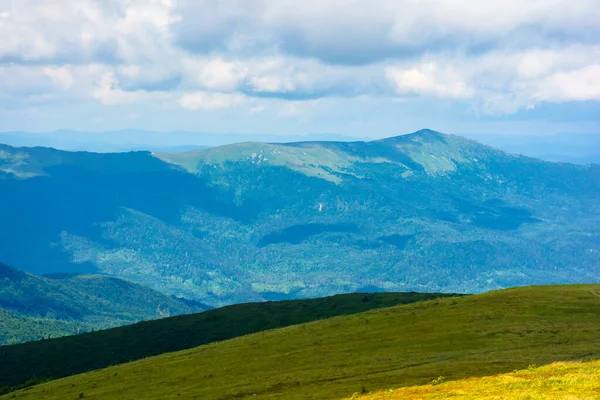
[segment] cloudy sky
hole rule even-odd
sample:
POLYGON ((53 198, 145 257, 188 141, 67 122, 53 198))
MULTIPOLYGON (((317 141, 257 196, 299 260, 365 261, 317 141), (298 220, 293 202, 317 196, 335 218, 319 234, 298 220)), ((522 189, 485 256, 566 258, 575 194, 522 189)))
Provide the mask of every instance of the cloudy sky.
POLYGON ((182 130, 222 133, 333 133, 362 136, 380 136, 408 132, 424 127, 455 133, 500 132, 509 133, 600 132, 600 5, 596 0, 123 0, 0 0, 0 130, 49 131, 59 129, 99 131, 127 128, 165 131, 182 130))

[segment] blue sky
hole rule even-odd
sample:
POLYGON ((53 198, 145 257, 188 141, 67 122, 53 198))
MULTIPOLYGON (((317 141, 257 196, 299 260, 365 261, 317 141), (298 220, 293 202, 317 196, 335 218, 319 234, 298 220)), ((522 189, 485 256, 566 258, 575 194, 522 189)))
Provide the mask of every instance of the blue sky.
POLYGON ((61 129, 104 131, 127 128, 144 130, 288 134, 323 133, 378 137, 413 131, 425 127, 452 133, 544 134, 562 132, 600 132, 600 11, 597 0, 327 0, 193 0, 0 0, 0 131, 51 131, 61 129))

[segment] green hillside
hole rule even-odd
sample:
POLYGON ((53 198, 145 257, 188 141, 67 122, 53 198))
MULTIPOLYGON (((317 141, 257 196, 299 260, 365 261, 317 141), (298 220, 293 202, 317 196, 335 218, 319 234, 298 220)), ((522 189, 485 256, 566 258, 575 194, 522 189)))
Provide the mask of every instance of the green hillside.
POLYGON ((215 306, 252 301, 321 297, 339 293, 379 291, 407 292, 480 292, 499 288, 537 284, 592 282, 600 273, 600 166, 553 163, 505 153, 461 137, 424 130, 415 133, 369 142, 242 143, 183 153, 135 153, 105 154, 62 152, 49 149, 0 147, 0 225, 12 228, 0 230, 0 258, 33 273, 62 272, 97 272, 118 276, 160 291, 215 306))
POLYGON ((133 323, 142 320, 161 318, 173 315, 188 314, 206 310, 208 306, 172 297, 118 278, 95 275, 55 275, 51 277, 39 277, 18 270, 0 262, 0 345, 10 344, 61 336, 133 323))
POLYGON ((132 325, 85 334, 4 347, 0 347, 0 386, 16 386, 34 378, 57 378, 173 351, 188 349, 207 343, 224 340, 261 331, 374 309, 457 295, 442 294, 399 293, 355 293, 316 299, 240 304, 207 311, 202 313, 142 322, 132 325))
POLYGON ((517 288, 458 298, 448 298, 381 309, 263 332, 174 353, 167 354, 59 380, 10 394, 2 398, 58 400, 84 398, 97 400, 128 399, 232 399, 250 397, 254 399, 339 399, 349 397, 356 393, 424 384, 443 376, 448 380, 491 375, 559 361, 599 359, 600 352, 600 285, 574 285, 517 288))

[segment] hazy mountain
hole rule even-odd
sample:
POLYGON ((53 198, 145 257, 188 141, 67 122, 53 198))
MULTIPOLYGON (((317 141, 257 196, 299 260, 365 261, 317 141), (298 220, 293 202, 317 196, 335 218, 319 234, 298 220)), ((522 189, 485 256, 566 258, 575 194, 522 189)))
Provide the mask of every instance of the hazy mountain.
POLYGON ((539 158, 543 160, 555 162, 565 162, 579 164, 600 163, 600 134, 564 134, 544 135, 524 135, 476 134, 467 136, 480 142, 497 148, 507 152, 533 157, 539 158))
MULTIPOLYGON (((0 143, 18 147, 25 146, 32 147, 41 146, 70 151, 118 152, 139 151, 168 152, 181 152, 248 141, 287 143, 302 141, 341 141, 345 142, 370 139, 332 134, 283 135, 267 134, 216 134, 180 131, 168 132, 160 132, 136 130, 126 130, 102 132, 89 132, 60 130, 58 131, 37 133, 27 132, 0 132, 0 143)), ((555 162, 566 162, 579 164, 600 163, 600 134, 565 134, 539 135, 491 134, 468 134, 464 136, 507 152, 555 162)))
POLYGON ((179 152, 252 140, 270 142, 288 142, 314 140, 325 140, 346 141, 359 140, 359 138, 341 135, 329 134, 287 135, 263 134, 216 134, 180 131, 168 132, 143 131, 139 130, 126 130, 102 132, 87 132, 64 130, 38 133, 26 132, 0 132, 0 143, 20 147, 25 146, 32 147, 41 146, 70 151, 91 151, 104 153, 109 152, 148 151, 179 152))
POLYGON ((0 262, 0 345, 59 336, 122 325, 144 320, 203 311, 209 308, 201 304, 167 296, 151 289, 113 277, 90 275, 59 274, 48 277, 39 277, 18 270, 0 262))
POLYGON ((183 153, 133 153, 113 154, 71 153, 42 148, 1 148, 0 211, 1 239, 0 258, 34 272, 95 271, 122 277, 165 292, 215 305, 252 300, 311 297, 362 290, 475 292, 514 285, 597 281, 600 273, 600 167, 553 163, 511 155, 461 137, 424 130, 408 135, 370 142, 307 142, 287 144, 243 143, 183 153))

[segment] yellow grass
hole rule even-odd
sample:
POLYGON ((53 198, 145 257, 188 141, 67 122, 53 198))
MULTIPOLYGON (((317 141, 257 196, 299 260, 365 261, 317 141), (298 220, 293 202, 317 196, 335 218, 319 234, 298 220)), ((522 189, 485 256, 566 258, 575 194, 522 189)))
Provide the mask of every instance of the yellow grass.
POLYGON ((447 382, 443 382, 443 378, 437 379, 433 384, 395 389, 364 395, 355 394, 351 399, 370 400, 432 400, 436 399, 469 400, 502 400, 506 399, 525 400, 595 400, 600 399, 600 360, 588 362, 559 362, 541 367, 531 367, 527 369, 504 374, 480 378, 471 378, 447 382))

